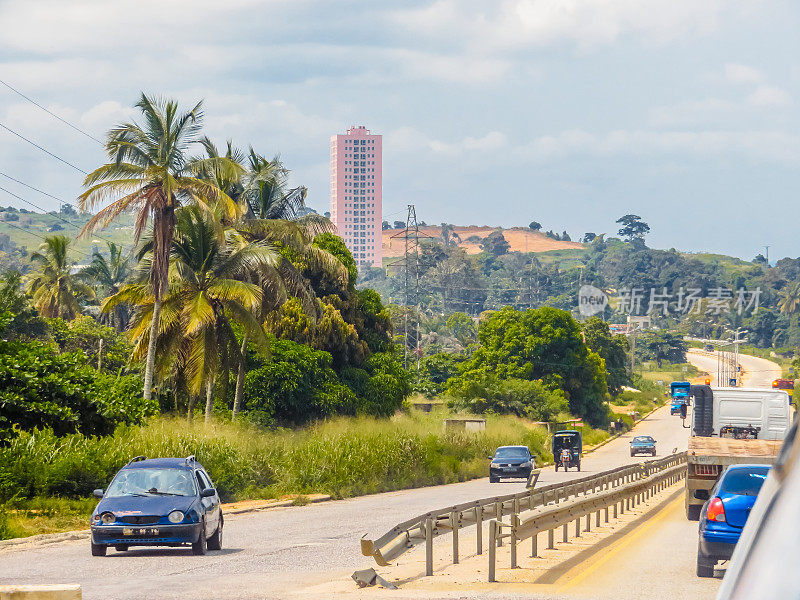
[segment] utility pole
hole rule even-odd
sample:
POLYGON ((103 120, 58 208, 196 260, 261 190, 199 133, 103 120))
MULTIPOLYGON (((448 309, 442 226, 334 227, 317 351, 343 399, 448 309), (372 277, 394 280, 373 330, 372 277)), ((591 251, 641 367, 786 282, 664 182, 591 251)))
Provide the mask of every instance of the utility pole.
POLYGON ((630 337, 631 339, 631 377, 634 373, 635 363, 635 350, 636 332, 638 327, 638 323, 631 323, 630 337))
POLYGON ((767 267, 769 268, 770 264, 769 263, 769 245, 765 245, 765 255, 767 267))

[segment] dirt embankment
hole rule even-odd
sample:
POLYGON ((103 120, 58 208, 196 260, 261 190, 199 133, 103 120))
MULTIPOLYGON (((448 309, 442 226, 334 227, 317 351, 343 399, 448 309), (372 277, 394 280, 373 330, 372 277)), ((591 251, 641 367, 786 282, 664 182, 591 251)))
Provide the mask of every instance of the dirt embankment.
MULTIPOLYGON (((458 236, 455 242, 469 254, 476 254, 481 252, 480 244, 482 240, 494 231, 498 230, 502 231, 504 237, 510 245, 510 251, 529 252, 544 252, 553 250, 585 248, 585 245, 577 242, 553 240, 542 233, 533 231, 528 228, 518 227, 506 229, 484 226, 455 226, 452 231, 458 236)), ((402 256, 405 247, 402 229, 388 229, 383 231, 383 256, 388 257, 402 256)), ((437 226, 420 227, 420 238, 443 243, 441 227, 437 226)))

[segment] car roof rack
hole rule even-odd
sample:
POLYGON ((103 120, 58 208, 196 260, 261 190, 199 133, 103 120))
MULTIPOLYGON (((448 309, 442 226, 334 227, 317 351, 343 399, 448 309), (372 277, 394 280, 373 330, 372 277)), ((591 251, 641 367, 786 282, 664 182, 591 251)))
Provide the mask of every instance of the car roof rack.
POLYGON ((141 461, 146 460, 146 457, 142 455, 138 456, 137 456, 128 461, 128 465, 133 463, 141 461))
POLYGON ((195 455, 189 455, 185 460, 186 464, 190 464, 191 463, 196 462, 196 460, 195 455))

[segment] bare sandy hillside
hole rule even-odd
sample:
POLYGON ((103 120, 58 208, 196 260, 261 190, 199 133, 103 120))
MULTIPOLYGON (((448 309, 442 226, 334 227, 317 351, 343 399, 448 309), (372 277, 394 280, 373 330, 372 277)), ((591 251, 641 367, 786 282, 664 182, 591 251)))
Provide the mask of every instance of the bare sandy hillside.
MULTIPOLYGON (((547 237, 543 234, 522 227, 501 230, 505 239, 509 242, 511 251, 530 252, 543 252, 553 250, 583 248, 583 244, 575 242, 559 241, 547 237)), ((476 254, 481 252, 480 242, 477 238, 483 239, 498 228, 483 226, 455 226, 454 231, 461 240, 459 247, 464 248, 468 254, 476 254)), ((383 257, 395 257, 403 254, 405 246, 402 229, 388 229, 383 231, 383 257)), ((437 226, 420 227, 420 239, 429 239, 442 243, 441 227, 437 226)))

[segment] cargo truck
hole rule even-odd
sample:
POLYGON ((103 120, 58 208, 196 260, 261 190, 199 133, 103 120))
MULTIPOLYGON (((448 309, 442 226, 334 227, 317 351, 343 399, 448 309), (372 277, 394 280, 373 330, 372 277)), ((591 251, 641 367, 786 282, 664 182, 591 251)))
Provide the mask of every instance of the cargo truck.
POLYGON ((692 423, 687 455, 688 469, 685 494, 685 506, 687 519, 698 520, 702 506, 708 498, 709 492, 725 468, 730 465, 740 463, 755 464, 772 464, 777 456, 791 421, 789 395, 783 390, 757 388, 712 388, 707 385, 691 385, 691 394, 693 400, 692 423))

